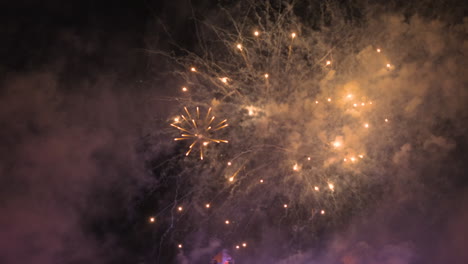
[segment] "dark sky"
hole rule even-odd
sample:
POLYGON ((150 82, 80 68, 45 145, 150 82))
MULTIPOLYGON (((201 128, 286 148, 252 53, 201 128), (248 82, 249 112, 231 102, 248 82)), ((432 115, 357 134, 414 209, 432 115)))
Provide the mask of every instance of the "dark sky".
MULTIPOLYGON (((200 186, 191 182, 178 183, 178 178, 170 175, 182 175, 189 170, 169 166, 180 151, 172 142, 167 120, 175 111, 173 102, 165 99, 175 94, 180 81, 167 73, 177 67, 149 51, 160 50, 182 54, 173 44, 198 51, 193 14, 201 21, 207 20, 218 21, 217 1, 199 0, 147 1, 28 1, 18 0, 0 2, 0 263, 207 263, 211 256, 227 245, 186 223, 172 229, 175 220, 172 215, 164 215, 160 225, 148 225, 148 217, 172 205, 173 193, 185 191, 189 197, 200 186), (192 240, 194 245, 183 254, 176 247, 177 241, 192 240)), ((351 217, 334 232, 322 234, 325 242, 316 243, 317 248, 291 252, 273 242, 290 237, 268 225, 262 231, 262 256, 256 256, 250 251, 241 257, 248 264, 255 258, 277 263, 380 263, 467 263, 468 256, 465 250, 468 227, 467 165, 468 145, 466 120, 467 107, 462 107, 466 88, 466 78, 455 74, 443 84, 457 84, 450 96, 457 98, 440 123, 424 120, 404 139, 429 131, 440 136, 420 144, 430 153, 436 153, 423 162, 418 150, 402 144, 388 151, 397 165, 386 174, 411 175, 414 182, 395 176, 398 180, 390 181, 390 196, 360 215, 351 217), (410 192, 414 186, 419 191, 412 195, 402 194, 404 190, 410 192), (269 258, 279 247, 285 253, 269 258), (414 180, 424 174, 430 175, 424 181, 414 180)), ((424 27, 413 16, 417 15, 429 21, 442 21, 447 32, 458 32, 441 38, 448 42, 444 55, 429 60, 435 64, 453 66, 445 58, 453 59, 453 64, 462 68, 467 64, 457 65, 466 55, 466 4, 461 1, 423 1, 419 5, 402 1, 386 2, 378 6, 389 14, 403 17, 415 32, 424 27)), ((364 1, 332 1, 337 9, 343 10, 348 22, 360 25, 368 22, 361 13, 364 1)), ((304 24, 316 29, 321 27, 313 17, 321 6, 317 1, 298 1, 298 12, 304 24)), ((386 31, 406 36, 400 23, 394 28, 388 27, 386 31)), ((420 78, 431 76, 433 68, 424 68, 420 78)), ((429 33, 426 42, 439 43, 429 33)), ((435 71, 434 76, 446 76, 444 71, 435 71)), ((228 1, 221 1, 226 6, 236 6, 228 1)), ((412 61, 412 57, 403 57, 402 62, 412 61)), ((399 48, 388 47, 397 55, 399 48)), ((181 222, 196 219, 186 216, 181 222)), ((326 10, 321 10, 323 17, 329 15, 326 10)), ((415 84, 414 93, 422 90, 415 84)), ((403 74, 401 80, 412 79, 403 74)), ((429 28, 439 28, 435 22, 429 28)), ((414 65, 424 65, 419 59, 414 65)), ((397 89, 394 94, 406 92, 397 89)))

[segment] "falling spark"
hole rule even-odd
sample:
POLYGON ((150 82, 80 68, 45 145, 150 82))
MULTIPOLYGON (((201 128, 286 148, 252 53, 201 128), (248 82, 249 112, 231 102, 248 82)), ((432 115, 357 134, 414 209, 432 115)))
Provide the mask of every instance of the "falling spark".
POLYGON ((378 47, 376 51, 379 53, 381 52, 381 49, 379 48, 378 47))
POLYGON ((210 208, 210 204, 208 202, 205 206, 206 208, 210 208))
POLYGON ((265 76, 264 77, 267 79, 269 78, 269 74, 267 73, 263 75, 265 76))
POLYGON ((293 32, 291 35, 291 36, 293 40, 296 36, 296 33, 293 32))
POLYGON ((150 217, 149 220, 152 224, 153 223, 155 222, 155 217, 150 217))
POLYGON ((247 247, 247 243, 243 242, 245 243, 242 243, 243 248, 244 247, 247 247))
POLYGON ((342 145, 342 143, 338 141, 334 141, 336 142, 333 142, 333 146, 336 148, 343 146, 342 145))
POLYGON ((324 215, 325 213, 325 211, 323 210, 321 210, 321 214, 324 215))
POLYGON ((283 205, 284 208, 288 208, 288 205, 286 204, 283 205))
POLYGON ((265 181, 262 179, 260 179, 260 183, 263 183, 265 181))
POLYGON ((191 67, 191 69, 189 69, 193 72, 196 72, 197 71, 195 67, 191 67))
POLYGON ((189 91, 188 90, 188 88, 186 87, 182 87, 182 91, 185 92, 189 91))
POLYGON ((233 164, 230 162, 228 162, 227 165, 230 166, 233 164))
POLYGON ((363 157, 363 155, 361 154, 357 156, 362 159, 363 157))
POLYGON ((223 83, 227 83, 228 82, 228 78, 226 77, 221 77, 223 78, 219 78, 223 83))
POLYGON ((238 245, 236 245, 236 249, 239 249, 241 247, 238 245))
POLYGON ((327 60, 326 63, 326 65, 330 65, 331 63, 331 61, 327 60))
POLYGON ((209 142, 222 143, 228 143, 227 140, 211 138, 213 133, 228 126, 227 120, 226 119, 213 126, 211 125, 215 118, 213 115, 210 119, 211 108, 209 108, 204 118, 200 116, 200 111, 199 107, 196 107, 196 115, 194 116, 188 111, 187 107, 184 107, 185 112, 187 113, 187 117, 181 114, 183 120, 181 125, 172 124, 170 125, 176 128, 181 132, 181 137, 174 138, 175 141, 186 140, 193 140, 186 154, 187 157, 195 147, 195 146, 199 145, 200 159, 203 160, 205 148, 208 146, 209 142))
POLYGON ((388 122, 388 119, 386 117, 385 122, 388 122))
POLYGON ((315 191, 319 191, 319 187, 317 186, 315 186, 314 189, 315 191))
POLYGON ((183 207, 179 206, 178 209, 178 211, 182 211, 183 209, 183 207))
POLYGON ((241 44, 237 44, 236 48, 237 47, 240 51, 242 51, 242 47, 243 48, 241 44))
POLYGON ((352 94, 348 94, 347 97, 348 98, 350 99, 354 96, 352 94))
POLYGON ((254 35, 258 37, 259 36, 259 32, 257 30, 256 32, 255 30, 254 35))
POLYGON ((327 101, 330 102, 331 102, 331 98, 328 98, 327 101))
POLYGON ((391 67, 391 64, 387 63, 389 64, 386 64, 386 67, 389 68, 391 67))
POLYGON ((296 171, 300 170, 299 169, 299 167, 297 163, 293 166, 293 170, 296 171))
POLYGON ((225 220, 225 224, 228 225, 230 224, 230 221, 229 220, 225 220))
POLYGON ((350 160, 353 162, 356 160, 355 157, 351 157, 350 160))
POLYGON ((364 126, 365 128, 369 128, 369 124, 367 123, 365 123, 364 126))
POLYGON ((179 243, 178 248, 182 248, 183 246, 184 245, 180 244, 179 243))
POLYGON ((316 101, 314 102, 317 104, 320 102, 316 101))
POLYGON ((175 119, 174 117, 174 122, 178 123, 179 122, 179 118, 177 116, 175 119))
POLYGON ((311 157, 307 157, 307 160, 310 161, 311 159, 311 157))
POLYGON ((354 103, 353 106, 356 107, 357 107, 357 103, 354 103))
POLYGON ((229 180, 231 183, 234 179, 234 177, 230 177, 229 180))
POLYGON ((333 191, 334 189, 334 185, 331 183, 328 184, 329 189, 333 191))

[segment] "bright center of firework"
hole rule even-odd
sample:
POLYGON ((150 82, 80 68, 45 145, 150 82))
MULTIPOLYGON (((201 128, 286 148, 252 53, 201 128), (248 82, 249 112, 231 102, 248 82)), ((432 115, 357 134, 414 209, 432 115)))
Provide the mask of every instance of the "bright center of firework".
POLYGON ((205 148, 209 145, 209 142, 221 143, 228 143, 227 140, 211 138, 215 132, 228 126, 226 119, 213 126, 211 125, 215 119, 215 117, 211 115, 211 108, 209 108, 204 118, 200 116, 200 110, 198 106, 196 109, 196 115, 194 116, 190 113, 186 107, 184 107, 187 117, 184 115, 180 115, 182 119, 180 124, 177 125, 173 123, 172 126, 178 129, 181 133, 181 137, 174 138, 175 141, 186 140, 193 140, 186 154, 187 157, 195 147, 199 148, 200 155, 200 159, 203 160, 205 148))

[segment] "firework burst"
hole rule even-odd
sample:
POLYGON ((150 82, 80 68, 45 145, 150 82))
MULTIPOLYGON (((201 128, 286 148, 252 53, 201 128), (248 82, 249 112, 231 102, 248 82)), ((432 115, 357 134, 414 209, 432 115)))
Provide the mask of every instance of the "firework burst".
POLYGON ((193 117, 187 108, 188 107, 184 107, 185 112, 188 116, 180 115, 182 119, 174 118, 174 123, 170 124, 181 132, 180 137, 173 138, 176 141, 187 140, 192 141, 185 155, 188 156, 194 148, 198 147, 200 156, 200 160, 204 160, 204 155, 205 149, 209 144, 210 142, 219 143, 228 143, 228 140, 213 138, 215 132, 224 128, 228 127, 227 119, 225 119, 213 126, 214 119, 215 121, 215 116, 211 115, 212 108, 208 108, 206 115, 203 117, 200 116, 200 111, 199 107, 196 107, 196 113, 193 117))

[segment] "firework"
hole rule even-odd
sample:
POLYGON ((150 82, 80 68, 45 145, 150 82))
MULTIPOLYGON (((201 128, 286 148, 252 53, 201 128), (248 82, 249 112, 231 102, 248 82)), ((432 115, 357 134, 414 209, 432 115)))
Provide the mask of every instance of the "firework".
POLYGON ((183 107, 187 116, 181 115, 182 120, 177 118, 173 121, 177 121, 170 126, 176 127, 181 133, 179 137, 174 138, 175 141, 187 140, 191 141, 191 143, 186 154, 187 157, 192 151, 194 149, 198 147, 201 161, 203 160, 206 147, 208 146, 210 142, 219 143, 228 143, 228 140, 213 138, 215 132, 224 128, 228 127, 227 119, 225 119, 215 125, 213 125, 215 118, 216 117, 211 115, 212 108, 209 108, 204 118, 200 116, 200 111, 199 107, 196 107, 196 113, 192 116, 187 107, 183 107))

